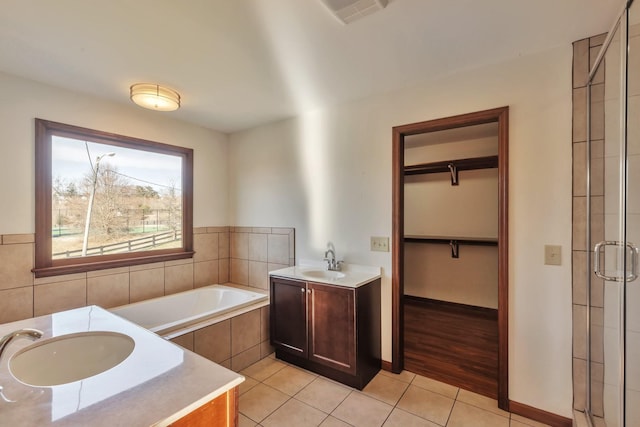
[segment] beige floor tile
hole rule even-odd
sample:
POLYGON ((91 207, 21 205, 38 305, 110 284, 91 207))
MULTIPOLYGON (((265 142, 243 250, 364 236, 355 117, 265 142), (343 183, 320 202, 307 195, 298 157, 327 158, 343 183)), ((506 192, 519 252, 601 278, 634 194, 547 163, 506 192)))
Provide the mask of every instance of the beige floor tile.
POLYGON ((380 375, 376 375, 364 389, 363 393, 382 401, 391 405, 395 405, 399 400, 409 385, 408 383, 399 381, 391 377, 380 375))
POLYGON ((548 424, 546 424, 533 420, 527 418, 516 414, 511 414, 511 420, 527 426, 538 427, 548 427, 548 424))
POLYGON ((504 411, 498 408, 497 401, 488 397, 480 395, 464 389, 460 389, 459 394, 458 392, 457 400, 462 402, 467 403, 473 406, 490 411, 498 415, 506 417, 510 416, 509 412, 504 411))
POLYGON ((320 425, 319 427, 351 427, 351 425, 334 417, 330 416, 328 416, 320 425))
POLYGON ((382 426, 388 416, 391 412, 393 408, 392 406, 360 393, 354 391, 333 411, 331 415, 352 425, 358 427, 375 427, 382 426))
POLYGON ((378 374, 376 375, 382 375, 390 377, 404 382, 411 383, 415 377, 417 375, 408 371, 404 370, 399 374, 397 374, 384 370, 380 370, 378 374))
POLYGON ((255 386, 260 383, 254 379, 249 377, 245 377, 245 381, 239 385, 239 394, 241 395, 248 391, 255 386))
POLYGON ((268 385, 281 391, 291 396, 293 396, 314 380, 318 376, 291 366, 286 366, 265 380, 264 384, 268 385))
POLYGON ((259 423, 277 409, 289 399, 287 395, 263 384, 259 384, 240 396, 239 409, 240 413, 254 421, 259 423))
POLYGON ((275 359, 269 358, 264 358, 242 370, 240 373, 261 382, 265 380, 269 377, 287 366, 286 364, 282 362, 275 359))
POLYGON ((512 419, 511 418, 509 426, 512 427, 530 427, 528 425, 512 419))
POLYGON ((411 384, 415 386, 423 388, 443 395, 450 398, 455 399, 459 391, 458 387, 453 386, 436 380, 419 375, 416 375, 414 379, 411 384))
POLYGON ((489 411, 458 401, 455 404, 447 425, 447 427, 509 427, 510 418, 501 416, 489 411))
POLYGON ((328 416, 325 413, 295 399, 290 399, 283 405, 261 422, 261 425, 265 427, 317 427, 328 416))
POLYGON ((238 421, 239 427, 254 427, 258 425, 253 421, 245 416, 241 414, 239 414, 238 421))
POLYGON ((397 408, 395 408, 390 415, 386 421, 383 426, 386 427, 440 427, 436 424, 402 410, 397 408))
POLYGON ((327 413, 331 413, 351 392, 351 389, 328 380, 322 377, 317 377, 316 379, 295 395, 295 398, 327 413))
POLYGON ((397 407, 420 417, 444 426, 446 423, 454 403, 454 400, 434 392, 410 385, 405 393, 398 403, 397 407))

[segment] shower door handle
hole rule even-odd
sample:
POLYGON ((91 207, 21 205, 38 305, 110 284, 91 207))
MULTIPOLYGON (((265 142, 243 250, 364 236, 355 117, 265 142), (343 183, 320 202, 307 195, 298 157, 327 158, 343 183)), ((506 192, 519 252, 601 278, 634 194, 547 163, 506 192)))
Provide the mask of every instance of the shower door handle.
POLYGON ((627 241, 626 246, 623 242, 617 241, 602 241, 594 246, 594 272, 596 276, 607 281, 622 282, 626 281, 631 282, 637 279, 638 275, 637 270, 639 249, 632 243, 627 241), (627 275, 626 271, 624 276, 609 276, 605 274, 605 272, 600 270, 600 255, 606 246, 614 246, 618 248, 622 248, 629 249, 631 253, 631 269, 627 275))

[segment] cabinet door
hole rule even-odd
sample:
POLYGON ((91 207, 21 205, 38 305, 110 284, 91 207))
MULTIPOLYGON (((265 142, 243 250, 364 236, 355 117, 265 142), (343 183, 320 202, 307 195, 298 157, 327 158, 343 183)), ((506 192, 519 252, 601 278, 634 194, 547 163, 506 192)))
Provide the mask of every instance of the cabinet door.
POLYGON ((305 282, 275 278, 271 278, 270 312, 271 344, 281 350, 300 356, 307 357, 307 295, 305 282))
POLYGON ((309 294, 309 359, 316 362, 350 374, 356 374, 355 324, 354 289, 333 286, 314 283, 307 283, 309 294))

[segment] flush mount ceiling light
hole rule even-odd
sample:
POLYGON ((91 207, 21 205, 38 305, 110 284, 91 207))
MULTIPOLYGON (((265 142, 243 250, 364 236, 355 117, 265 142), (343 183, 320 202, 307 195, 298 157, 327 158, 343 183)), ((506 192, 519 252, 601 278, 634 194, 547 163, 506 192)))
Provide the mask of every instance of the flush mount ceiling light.
POLYGON ((343 23, 347 24, 371 14, 380 10, 387 6, 388 0, 321 0, 329 10, 333 13, 335 17, 343 23))
POLYGON ((160 111, 172 111, 177 110, 180 106, 180 95, 175 91, 157 84, 145 83, 139 83, 131 86, 130 89, 130 99, 136 104, 144 108, 160 111))

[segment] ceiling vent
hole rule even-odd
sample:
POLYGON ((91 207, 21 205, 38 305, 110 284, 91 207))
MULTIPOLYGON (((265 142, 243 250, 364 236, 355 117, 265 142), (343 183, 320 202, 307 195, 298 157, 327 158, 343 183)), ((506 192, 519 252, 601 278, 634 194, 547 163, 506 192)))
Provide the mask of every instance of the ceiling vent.
POLYGON ((342 23, 347 24, 383 9, 388 4, 388 0, 321 0, 337 19, 339 19, 342 23))

